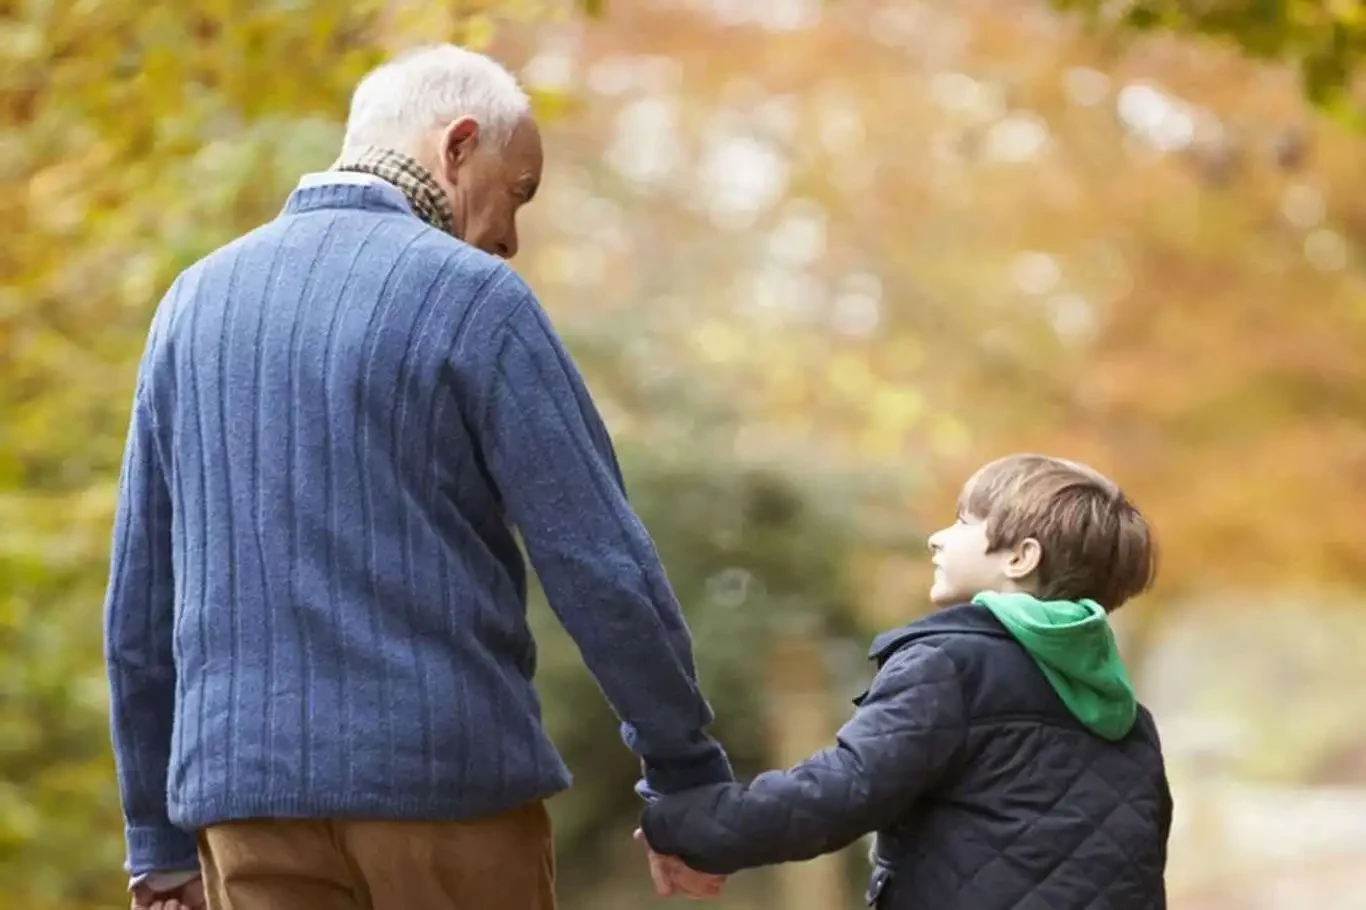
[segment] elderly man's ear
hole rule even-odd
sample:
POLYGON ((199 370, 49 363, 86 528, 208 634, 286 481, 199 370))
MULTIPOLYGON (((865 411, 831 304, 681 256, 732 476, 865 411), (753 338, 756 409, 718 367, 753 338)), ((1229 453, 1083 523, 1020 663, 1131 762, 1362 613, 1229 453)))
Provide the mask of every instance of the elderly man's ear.
POLYGON ((442 153, 441 158, 449 180, 454 182, 456 170, 466 163, 477 148, 480 136, 480 127, 477 121, 471 117, 466 116, 453 121, 445 129, 441 138, 442 153))

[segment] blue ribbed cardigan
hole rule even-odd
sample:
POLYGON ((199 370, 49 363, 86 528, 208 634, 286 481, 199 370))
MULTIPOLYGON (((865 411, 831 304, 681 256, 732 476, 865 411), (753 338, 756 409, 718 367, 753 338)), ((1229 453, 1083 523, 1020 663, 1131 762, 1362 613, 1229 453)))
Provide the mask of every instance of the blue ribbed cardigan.
POLYGON ((627 744, 644 757, 648 787, 663 792, 730 778, 725 754, 703 731, 712 715, 696 684, 689 634, 649 536, 628 504, 610 439, 577 370, 533 294, 508 266, 421 222, 395 188, 371 177, 301 184, 277 219, 204 258, 179 276, 157 310, 139 371, 119 495, 105 618, 113 736, 132 874, 195 866, 195 828, 245 817, 459 819, 507 809, 566 788, 569 773, 543 730, 533 682, 535 647, 526 623, 526 572, 513 530, 519 531, 551 603, 622 721, 627 744))

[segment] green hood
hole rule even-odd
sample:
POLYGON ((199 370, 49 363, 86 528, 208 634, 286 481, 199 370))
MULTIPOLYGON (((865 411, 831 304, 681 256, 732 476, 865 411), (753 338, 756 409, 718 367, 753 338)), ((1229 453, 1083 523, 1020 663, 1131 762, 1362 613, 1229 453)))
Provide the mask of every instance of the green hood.
POLYGON ((989 609, 1029 653, 1066 706, 1079 721, 1105 740, 1117 741, 1127 735, 1136 720, 1137 702, 1129 677, 1123 664, 1105 611, 1096 601, 1042 601, 1028 594, 981 592, 972 601, 989 609))

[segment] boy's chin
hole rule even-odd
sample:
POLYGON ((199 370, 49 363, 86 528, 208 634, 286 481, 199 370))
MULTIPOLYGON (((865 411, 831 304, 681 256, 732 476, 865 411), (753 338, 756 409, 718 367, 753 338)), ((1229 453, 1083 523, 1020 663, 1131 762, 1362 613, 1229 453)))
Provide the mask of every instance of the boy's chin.
POLYGON ((955 590, 945 587, 935 586, 930 589, 929 598, 933 606, 940 607, 953 606, 967 601, 971 598, 955 590))

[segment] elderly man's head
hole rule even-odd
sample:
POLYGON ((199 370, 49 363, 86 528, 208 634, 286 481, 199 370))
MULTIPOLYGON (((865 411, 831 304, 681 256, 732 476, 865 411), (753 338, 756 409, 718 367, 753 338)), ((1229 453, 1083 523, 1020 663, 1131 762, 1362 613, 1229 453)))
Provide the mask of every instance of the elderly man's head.
POLYGON ((412 51, 372 71, 359 85, 353 95, 343 149, 375 146, 408 154, 429 170, 451 201, 453 234, 490 253, 510 259, 518 250, 516 211, 534 196, 543 172, 541 139, 526 96, 511 73, 490 58, 449 44, 412 51))

